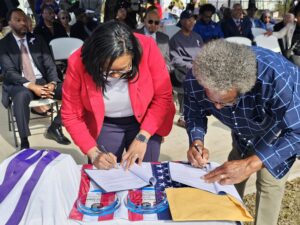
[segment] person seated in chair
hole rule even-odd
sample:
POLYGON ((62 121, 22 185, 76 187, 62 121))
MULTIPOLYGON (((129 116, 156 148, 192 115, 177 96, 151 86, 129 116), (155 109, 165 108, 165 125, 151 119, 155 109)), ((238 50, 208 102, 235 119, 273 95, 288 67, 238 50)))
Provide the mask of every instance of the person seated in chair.
POLYGON ((183 115, 183 104, 184 106, 183 97, 183 88, 182 84, 188 71, 192 68, 192 64, 195 57, 196 57, 204 43, 202 37, 197 33, 193 31, 195 20, 192 10, 184 10, 181 14, 179 24, 181 28, 170 40, 170 56, 172 65, 174 69, 172 73, 171 78, 174 90, 177 90, 177 95, 179 106, 180 117, 177 122, 177 125, 181 127, 185 127, 185 123, 183 115))
MULTIPOLYGON (((29 106, 30 101, 41 98, 45 99, 48 98, 61 99, 62 95, 61 91, 62 83, 58 77, 56 67, 49 51, 49 48, 42 38, 34 35, 28 31, 26 17, 25 13, 21 9, 15 8, 8 13, 8 21, 12 31, 4 38, 0 42, 0 64, 2 68, 4 76, 2 102, 5 107, 9 106, 11 100, 13 104, 14 114, 16 120, 17 126, 21 140, 21 149, 30 147, 28 139, 30 135, 29 124, 30 113, 29 106)), ((61 144, 70 144, 70 141, 63 135, 60 111, 54 119, 47 131, 46 138, 52 139, 61 144)))
POLYGON ((46 5, 42 7, 42 16, 43 20, 42 21, 39 25, 35 27, 34 32, 34 34, 41 35, 49 46, 50 41, 56 38, 64 37, 68 37, 68 35, 65 29, 59 22, 55 21, 55 14, 53 8, 49 6, 46 5))
POLYGON ((221 23, 221 27, 225 38, 229 37, 238 36, 248 38, 253 41, 253 35, 251 30, 252 26, 252 24, 248 17, 243 18, 243 10, 241 4, 237 3, 233 5, 233 7, 231 13, 232 18, 225 20, 221 23))
POLYGON ((149 7, 146 12, 145 14, 144 21, 144 25, 141 29, 137 29, 136 32, 139 33, 152 37, 156 42, 160 50, 160 51, 164 58, 169 72, 171 71, 170 55, 169 46, 169 39, 168 35, 165 34, 159 31, 158 32, 160 25, 160 21, 159 14, 156 8, 157 7, 149 7))

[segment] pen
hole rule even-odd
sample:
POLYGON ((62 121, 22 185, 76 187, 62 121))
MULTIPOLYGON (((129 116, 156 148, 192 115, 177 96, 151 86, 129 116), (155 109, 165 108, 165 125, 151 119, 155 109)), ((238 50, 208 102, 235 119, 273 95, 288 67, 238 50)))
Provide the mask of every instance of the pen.
POLYGON ((194 144, 195 149, 202 155, 202 150, 200 149, 198 144, 196 144, 198 143, 194 144))
MULTIPOLYGON (((108 155, 111 159, 111 160, 115 161, 114 160, 109 154, 109 153, 103 145, 99 146, 101 147, 98 146, 98 150, 102 153, 104 153, 108 155)), ((115 168, 118 168, 118 166, 116 163, 115 168)))

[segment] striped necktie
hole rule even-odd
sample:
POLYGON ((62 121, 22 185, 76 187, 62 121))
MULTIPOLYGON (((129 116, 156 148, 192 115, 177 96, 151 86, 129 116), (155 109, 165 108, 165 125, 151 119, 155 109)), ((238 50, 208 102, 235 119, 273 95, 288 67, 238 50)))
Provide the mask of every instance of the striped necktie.
POLYGON ((26 46, 24 45, 25 39, 20 39, 20 47, 21 53, 22 67, 24 75, 25 78, 29 81, 33 83, 35 83, 36 79, 31 62, 26 46))
POLYGON ((241 24, 241 20, 239 19, 237 20, 235 21, 237 22, 235 22, 240 34, 242 34, 241 24))

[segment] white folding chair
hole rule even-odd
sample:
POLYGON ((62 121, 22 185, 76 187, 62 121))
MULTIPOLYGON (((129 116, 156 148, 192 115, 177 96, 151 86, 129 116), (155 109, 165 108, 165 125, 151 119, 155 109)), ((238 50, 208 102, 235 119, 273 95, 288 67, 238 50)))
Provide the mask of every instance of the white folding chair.
POLYGON ((178 26, 174 25, 165 25, 163 28, 163 33, 167 34, 168 35, 170 39, 175 35, 173 34, 176 34, 180 29, 178 26))
POLYGON ((76 50, 82 46, 83 42, 83 41, 77 38, 68 37, 64 37, 62 38, 58 38, 51 40, 49 44, 51 48, 54 59, 55 60, 65 60, 76 50))
POLYGON ((83 41, 77 38, 65 37, 62 38, 58 38, 51 40, 49 44, 50 46, 55 63, 61 74, 59 74, 59 78, 63 80, 67 65, 67 60, 72 53, 83 45, 83 41))
POLYGON ((252 33, 254 37, 259 36, 257 35, 261 35, 267 32, 266 30, 262 28, 258 28, 254 27, 255 28, 251 28, 252 33))
POLYGON ((255 40, 257 46, 272 50, 273 51, 277 53, 281 53, 281 50, 279 45, 278 40, 275 36, 271 35, 272 36, 261 35, 257 35, 259 36, 256 36, 254 40, 255 40))
MULTIPOLYGON (((35 100, 32 100, 29 105, 30 108, 46 105, 50 105, 50 116, 40 116, 38 115, 30 118, 30 120, 41 119, 41 118, 50 117, 51 119, 51 123, 53 120, 53 114, 55 113, 54 108, 55 105, 55 109, 57 113, 58 111, 58 104, 57 100, 51 99, 39 99, 35 100)), ((8 110, 8 121, 9 131, 13 131, 15 146, 18 147, 17 134, 18 131, 16 127, 13 106, 13 102, 10 100, 7 110, 8 110)))
POLYGON ((225 38, 226 41, 234 43, 241 44, 249 46, 253 45, 252 44, 252 43, 250 39, 244 37, 240 37, 236 36, 237 37, 231 37, 225 38))

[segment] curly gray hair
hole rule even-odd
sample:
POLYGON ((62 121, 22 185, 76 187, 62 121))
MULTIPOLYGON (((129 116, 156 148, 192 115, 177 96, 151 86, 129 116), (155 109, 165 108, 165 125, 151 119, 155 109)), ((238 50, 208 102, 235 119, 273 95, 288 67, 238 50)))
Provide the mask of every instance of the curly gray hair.
POLYGON ((194 61, 192 70, 195 77, 201 85, 205 85, 206 88, 219 92, 228 91, 235 88, 240 93, 245 93, 251 90, 257 79, 257 74, 256 59, 255 55, 248 46, 228 42, 224 40, 217 40, 207 43, 203 47, 194 61))

